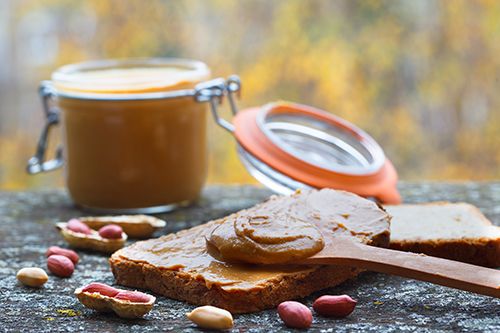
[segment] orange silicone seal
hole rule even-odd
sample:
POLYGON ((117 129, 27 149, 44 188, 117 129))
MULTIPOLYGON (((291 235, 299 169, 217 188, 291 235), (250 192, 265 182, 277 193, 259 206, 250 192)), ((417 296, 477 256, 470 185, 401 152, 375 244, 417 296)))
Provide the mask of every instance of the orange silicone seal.
POLYGON ((401 198, 396 186, 397 182, 397 173, 391 162, 386 158, 378 144, 366 133, 354 125, 327 112, 308 106, 299 104, 279 102, 270 104, 263 107, 256 107, 243 110, 236 114, 233 120, 234 134, 240 145, 249 153, 259 160, 292 179, 315 188, 330 188, 348 191, 366 197, 373 197, 385 204, 400 204, 401 198), (367 146, 377 147, 381 151, 379 162, 375 169, 371 169, 366 172, 343 170, 337 171, 319 166, 297 157, 281 147, 270 137, 259 121, 267 117, 283 114, 301 117, 308 117, 341 129, 349 134, 361 143, 367 146))

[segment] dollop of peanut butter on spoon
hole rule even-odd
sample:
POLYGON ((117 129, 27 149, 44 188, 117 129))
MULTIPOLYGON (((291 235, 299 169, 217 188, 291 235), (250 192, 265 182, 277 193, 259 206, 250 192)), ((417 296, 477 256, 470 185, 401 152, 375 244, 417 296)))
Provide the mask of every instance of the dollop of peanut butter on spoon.
POLYGON ((215 257, 228 262, 243 262, 259 264, 275 264, 288 262, 309 257, 321 251, 324 246, 324 241, 320 231, 311 223, 286 213, 276 212, 269 215, 235 214, 228 217, 226 221, 214 229, 207 238, 207 250, 215 257))

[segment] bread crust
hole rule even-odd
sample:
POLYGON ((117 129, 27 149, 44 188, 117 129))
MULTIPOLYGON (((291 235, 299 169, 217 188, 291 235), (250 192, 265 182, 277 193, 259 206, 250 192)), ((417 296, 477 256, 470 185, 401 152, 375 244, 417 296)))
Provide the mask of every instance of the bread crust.
POLYGON ((182 272, 162 269, 149 264, 130 261, 113 255, 110 260, 112 270, 118 284, 130 287, 148 289, 160 295, 198 305, 211 305, 223 308, 233 313, 244 313, 255 312, 274 307, 283 301, 305 297, 315 291, 335 286, 358 275, 362 270, 347 267, 331 266, 322 266, 311 272, 284 276, 277 281, 270 281, 262 289, 248 290, 225 290, 216 285, 207 286, 204 280, 198 279, 191 275, 182 272))
POLYGON ((419 241, 390 241, 390 248, 396 250, 418 253, 425 253, 426 255, 459 261, 482 266, 496 268, 500 266, 500 239, 490 239, 486 238, 472 239, 464 239, 455 240, 443 240, 443 239, 419 241))

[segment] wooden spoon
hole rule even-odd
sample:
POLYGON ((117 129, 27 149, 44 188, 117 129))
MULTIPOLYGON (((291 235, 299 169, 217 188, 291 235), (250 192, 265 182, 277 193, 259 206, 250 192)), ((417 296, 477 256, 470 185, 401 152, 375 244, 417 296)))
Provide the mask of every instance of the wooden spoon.
POLYGON ((405 252, 366 245, 345 237, 336 237, 319 252, 312 256, 295 262, 300 264, 343 265, 419 280, 489 296, 500 298, 500 270, 491 269, 455 261, 418 254, 405 252))

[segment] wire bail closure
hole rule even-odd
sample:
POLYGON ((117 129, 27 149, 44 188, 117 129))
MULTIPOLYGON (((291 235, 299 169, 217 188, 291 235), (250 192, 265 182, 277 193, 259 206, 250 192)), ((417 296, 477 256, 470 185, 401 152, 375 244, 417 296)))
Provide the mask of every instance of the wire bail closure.
POLYGON ((55 170, 63 165, 63 151, 61 146, 57 147, 55 158, 47 161, 45 161, 45 157, 48 144, 48 136, 52 127, 59 124, 59 111, 52 103, 56 97, 56 93, 50 81, 42 81, 39 87, 39 94, 42 99, 44 112, 46 117, 46 121, 39 138, 36 150, 35 155, 28 160, 27 171, 30 174, 36 174, 42 172, 55 170))
POLYGON ((239 98, 241 90, 241 83, 239 77, 235 75, 231 75, 227 80, 220 78, 201 83, 195 86, 195 92, 194 97, 197 102, 209 102, 212 114, 216 123, 230 133, 234 133, 234 124, 219 116, 218 107, 222 103, 224 96, 227 96, 230 106, 231 111, 233 116, 237 114, 238 110, 234 96, 235 92, 239 98))

